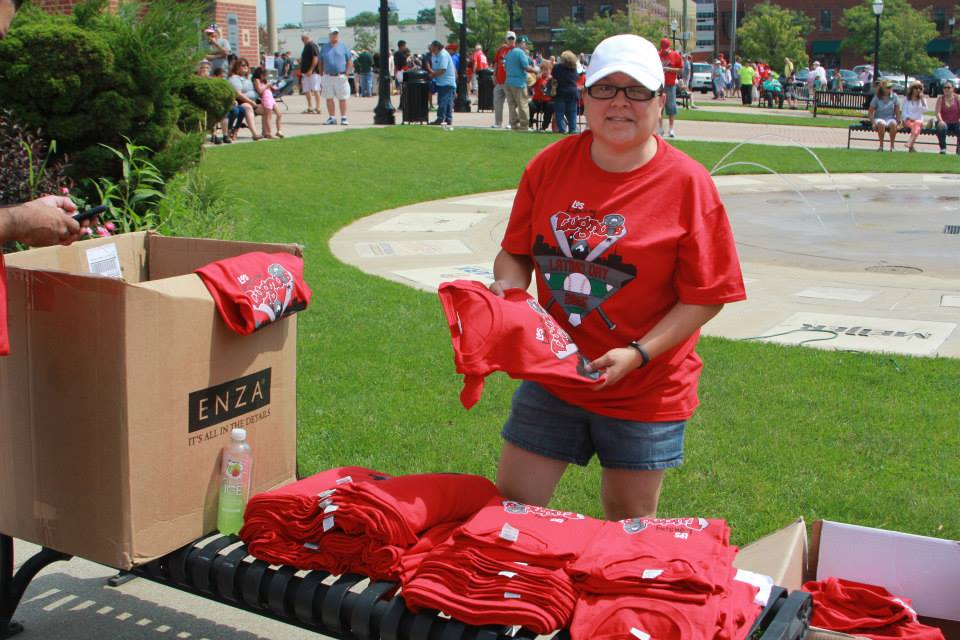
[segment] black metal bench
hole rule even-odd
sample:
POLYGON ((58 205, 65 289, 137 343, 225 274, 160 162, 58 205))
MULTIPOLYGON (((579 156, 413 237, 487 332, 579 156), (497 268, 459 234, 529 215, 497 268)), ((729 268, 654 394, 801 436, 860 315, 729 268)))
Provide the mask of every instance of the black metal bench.
MULTIPOLYGON (((368 582, 363 575, 349 574, 336 577, 321 571, 302 572, 291 566, 275 566, 249 556, 245 547, 237 537, 214 535, 201 539, 174 552, 132 570, 133 575, 340 640, 506 640, 535 638, 538 634, 526 629, 493 625, 477 627, 444 616, 436 611, 425 611, 415 614, 408 610, 395 582, 368 582)), ((10 638, 24 630, 22 625, 12 622, 12 617, 29 583, 41 569, 53 562, 70 559, 69 555, 45 548, 26 561, 16 573, 13 569, 13 539, 0 533, 0 639, 10 638)), ((783 588, 775 587, 766 606, 756 620, 748 637, 764 640, 798 640, 803 637, 810 620, 811 602, 810 595, 799 591, 789 595, 783 588)), ((565 629, 555 636, 555 640, 570 640, 565 629)))
MULTIPOLYGON (((875 142, 879 141, 871 124, 865 120, 855 124, 849 125, 848 132, 847 149, 850 149, 851 141, 860 141, 875 142), (866 132, 874 135, 865 136, 855 135, 866 132)), ((937 131, 935 128, 925 127, 921 129, 920 135, 914 144, 935 145, 939 145, 939 141, 937 138, 937 131), (924 139, 924 137, 931 138, 933 139, 924 139)), ((957 138, 957 153, 960 153, 960 136, 953 132, 946 132, 947 138, 957 138)), ((906 135, 910 133, 909 129, 905 127, 900 127, 897 133, 906 135)))
POLYGON ((849 109, 853 110, 864 111, 868 108, 871 95, 859 92, 833 91, 815 91, 813 103, 814 107, 812 116, 816 117, 819 108, 826 108, 849 109))

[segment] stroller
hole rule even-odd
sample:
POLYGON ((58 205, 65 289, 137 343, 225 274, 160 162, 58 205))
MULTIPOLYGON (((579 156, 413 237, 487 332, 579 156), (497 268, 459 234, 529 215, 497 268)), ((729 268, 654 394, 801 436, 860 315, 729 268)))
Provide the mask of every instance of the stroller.
POLYGON ((286 76, 288 77, 278 79, 278 80, 273 86, 273 93, 275 101, 279 104, 283 104, 286 110, 289 110, 289 106, 285 102, 282 97, 293 94, 296 87, 295 77, 291 76, 286 76))

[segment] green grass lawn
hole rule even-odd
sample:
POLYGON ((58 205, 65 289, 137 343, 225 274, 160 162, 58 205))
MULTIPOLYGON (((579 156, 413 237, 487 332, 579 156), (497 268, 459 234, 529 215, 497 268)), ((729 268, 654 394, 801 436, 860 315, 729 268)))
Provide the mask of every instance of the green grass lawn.
POLYGON ((806 115, 778 115, 767 112, 749 113, 744 113, 728 111, 698 109, 694 110, 682 109, 677 113, 677 120, 688 121, 729 122, 751 124, 760 124, 838 128, 846 129, 850 124, 859 119, 813 118, 812 112, 806 115))
MULTIPOLYGON (((300 471, 305 474, 338 465, 365 465, 392 473, 451 470, 494 476, 500 444, 499 433, 516 383, 500 373, 488 378, 481 402, 467 413, 458 402, 462 379, 454 371, 449 334, 436 296, 367 275, 334 259, 327 246, 331 234, 353 220, 381 210, 431 199, 515 187, 527 160, 555 136, 460 130, 451 134, 426 128, 398 127, 387 130, 371 129, 209 149, 203 164, 209 174, 228 181, 243 203, 236 212, 239 238, 258 241, 297 242, 305 245, 306 275, 315 295, 310 309, 300 315, 298 404, 300 471)), ((960 361, 847 353, 705 338, 698 348, 706 364, 700 387, 701 406, 687 428, 686 465, 668 474, 659 513, 666 516, 697 515, 728 518, 736 543, 748 542, 797 518, 826 518, 960 539, 960 427, 956 405, 960 361)), ((956 159, 927 154, 884 154, 836 149, 818 152, 830 171, 958 171, 956 159)), ((558 491, 554 505, 599 516, 599 467, 595 463, 585 469, 571 468, 558 491)), ((781 172, 808 172, 817 166, 803 151, 778 147, 744 146, 734 159, 762 162, 781 172)), ((676 145, 710 167, 732 145, 682 142, 676 145)))

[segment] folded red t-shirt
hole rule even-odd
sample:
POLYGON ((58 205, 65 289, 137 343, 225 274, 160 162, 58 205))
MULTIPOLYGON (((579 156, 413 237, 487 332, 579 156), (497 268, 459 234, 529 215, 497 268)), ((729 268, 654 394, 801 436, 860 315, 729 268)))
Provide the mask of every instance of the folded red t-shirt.
POLYGON ((728 584, 735 572, 731 563, 737 549, 729 546, 729 528, 724 520, 691 517, 687 518, 637 518, 613 522, 604 522, 586 550, 568 567, 568 572, 582 590, 597 594, 629 593, 639 595, 669 594, 670 589, 678 591, 677 600, 695 600, 694 593, 707 594, 716 592, 728 584))
POLYGON ((3 258, 2 252, 0 252, 0 356, 8 355, 10 351, 9 342, 7 308, 7 293, 5 264, 3 258))
POLYGON ((310 300, 311 291, 303 277, 303 259, 288 253, 250 252, 239 256, 210 263, 196 270, 213 298, 224 321, 233 331, 242 335, 247 335, 262 327, 306 308, 310 300))
POLYGON ((812 625, 831 630, 845 632, 874 639, 907 638, 914 640, 943 640, 943 634, 939 629, 919 623, 911 602, 908 598, 895 596, 882 587, 832 577, 822 581, 811 581, 803 584, 803 590, 811 593, 813 601, 812 625))
POLYGON ((464 387, 460 395, 462 403, 468 410, 478 401, 482 392, 484 377, 496 371, 503 371, 513 378, 548 383, 557 386, 585 387, 605 382, 606 377, 597 372, 587 373, 583 367, 589 360, 582 356, 569 335, 537 301, 522 289, 509 289, 503 298, 496 296, 481 283, 472 281, 455 281, 441 284, 438 292, 450 329, 457 372, 465 375, 464 387))

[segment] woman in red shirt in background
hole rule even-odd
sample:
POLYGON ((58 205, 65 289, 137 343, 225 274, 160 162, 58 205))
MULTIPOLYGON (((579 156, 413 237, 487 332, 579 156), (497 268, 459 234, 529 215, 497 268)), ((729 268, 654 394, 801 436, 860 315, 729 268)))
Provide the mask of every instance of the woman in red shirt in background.
POLYGON ((589 363, 585 370, 604 372, 606 383, 573 389, 523 381, 514 395, 511 413, 502 431, 504 441, 497 477, 498 488, 505 498, 545 507, 570 462, 583 466, 596 454, 602 467, 601 496, 606 518, 614 520, 655 515, 665 470, 682 464, 684 426, 699 402, 696 393, 702 363, 695 350, 700 328, 726 304, 746 297, 728 216, 711 177, 703 166, 655 135, 659 114, 665 102, 663 68, 655 45, 637 35, 608 37, 595 48, 586 76, 584 102, 588 131, 549 145, 525 167, 495 266, 491 292, 501 295, 510 288, 527 288, 535 275, 539 302, 572 338, 589 363))
POLYGON ((544 131, 550 128, 554 109, 551 95, 547 95, 548 88, 552 80, 552 71, 553 63, 548 60, 544 60, 541 65, 539 74, 533 86, 533 94, 529 106, 532 121, 537 114, 542 114, 539 130, 544 131))

